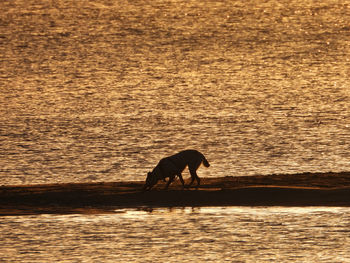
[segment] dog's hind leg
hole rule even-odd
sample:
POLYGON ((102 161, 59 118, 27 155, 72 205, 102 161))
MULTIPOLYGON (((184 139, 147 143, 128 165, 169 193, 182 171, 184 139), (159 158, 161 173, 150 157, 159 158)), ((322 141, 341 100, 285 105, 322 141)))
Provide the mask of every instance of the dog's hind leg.
POLYGON ((196 180, 197 181, 197 185, 196 188, 198 188, 200 184, 200 179, 197 174, 196 171, 197 170, 192 170, 191 172, 190 170, 191 176, 192 177, 193 176, 196 180))
POLYGON ((190 187, 193 183, 195 179, 197 182, 197 187, 195 188, 198 188, 200 184, 200 179, 197 174, 196 172, 197 170, 201 164, 202 160, 195 162, 189 164, 188 167, 189 171, 191 175, 191 181, 189 185, 187 186, 190 187))
POLYGON ((188 189, 193 183, 195 179, 192 175, 191 173, 191 182, 187 185, 188 189))
POLYGON ((196 171, 196 169, 190 169, 191 179, 191 181, 189 185, 187 186, 190 187, 194 181, 195 180, 197 181, 197 185, 196 188, 198 188, 200 184, 200 179, 197 174, 196 171))

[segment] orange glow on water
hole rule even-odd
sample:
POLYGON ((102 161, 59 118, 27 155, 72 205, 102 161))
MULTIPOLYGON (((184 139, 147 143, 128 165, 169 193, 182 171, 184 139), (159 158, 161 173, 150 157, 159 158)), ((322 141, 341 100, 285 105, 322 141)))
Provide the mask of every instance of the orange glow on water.
POLYGON ((2 143, 0 149, 5 155, 0 156, 0 161, 3 165, 0 174, 3 184, 121 180, 143 179, 147 171, 162 157, 187 148, 194 148, 204 152, 213 163, 211 171, 202 170, 204 176, 243 175, 350 170, 348 144, 350 123, 348 119, 349 53, 348 34, 349 6, 343 3, 303 1, 284 1, 282 5, 271 1, 244 1, 213 3, 197 1, 144 2, 94 1, 87 2, 57 1, 51 3, 17 0, 0 2, 1 29, 0 114, 2 143))

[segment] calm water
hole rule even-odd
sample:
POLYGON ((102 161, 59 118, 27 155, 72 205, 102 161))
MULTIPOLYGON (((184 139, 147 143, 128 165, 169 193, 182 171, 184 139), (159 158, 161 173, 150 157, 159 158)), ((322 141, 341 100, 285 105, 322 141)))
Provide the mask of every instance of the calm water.
POLYGON ((350 80, 350 1, 296 1, 292 0, 270 1, 200 1, 196 0, 152 1, 122 1, 102 0, 80 1, 60 0, 54 1, 15 0, 0 2, 0 184, 141 180, 160 158, 186 148, 195 148, 203 152, 212 165, 209 169, 200 168, 199 176, 215 176, 350 170, 349 136, 350 132, 350 80))
POLYGON ((50 215, 11 217, 0 217, 0 253, 2 261, 47 262, 211 262, 350 262, 350 228, 350 208, 266 208, 232 207, 230 208, 211 208, 160 210, 149 212, 133 210, 118 210, 116 214, 94 215, 50 215))

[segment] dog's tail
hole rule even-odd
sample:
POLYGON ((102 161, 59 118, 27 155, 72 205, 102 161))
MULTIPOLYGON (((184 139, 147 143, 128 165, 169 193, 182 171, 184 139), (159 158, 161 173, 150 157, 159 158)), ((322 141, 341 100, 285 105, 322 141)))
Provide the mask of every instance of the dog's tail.
POLYGON ((205 158, 203 154, 203 158, 202 162, 203 160, 203 164, 205 167, 209 167, 210 165, 206 158, 205 158))

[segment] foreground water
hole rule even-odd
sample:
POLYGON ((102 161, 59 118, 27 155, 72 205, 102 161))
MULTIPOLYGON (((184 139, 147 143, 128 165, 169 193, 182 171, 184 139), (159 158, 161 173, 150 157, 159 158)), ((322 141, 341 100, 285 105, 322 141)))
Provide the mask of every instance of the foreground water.
POLYGON ((46 215, 1 217, 0 230, 0 253, 2 261, 41 262, 192 262, 284 262, 288 261, 299 262, 350 262, 350 238, 349 234, 350 216, 350 208, 309 208, 259 207, 254 208, 244 207, 209 208, 195 208, 157 209, 152 211, 128 210, 117 210, 115 214, 85 215, 46 215))
POLYGON ((229 1, 111 1, 105 0, 79 1, 59 0, 55 1, 13 0, 0 3, 0 184, 141 180, 160 158, 186 148, 195 148, 203 152, 211 164, 210 169, 200 169, 200 176, 232 176, 280 173, 339 171, 350 170, 350 153, 348 145, 350 134, 350 103, 349 98, 350 10, 348 1, 275 0, 229 1))

